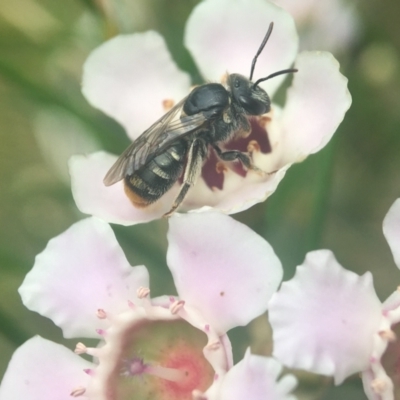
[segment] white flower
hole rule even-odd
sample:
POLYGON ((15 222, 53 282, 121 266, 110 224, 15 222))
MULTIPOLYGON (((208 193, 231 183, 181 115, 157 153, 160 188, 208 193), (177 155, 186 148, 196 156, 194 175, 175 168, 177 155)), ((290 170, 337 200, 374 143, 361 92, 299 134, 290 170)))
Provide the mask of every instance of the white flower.
MULTIPOLYGON (((389 343, 398 340, 391 327, 400 322, 400 291, 396 291, 382 304, 374 291, 371 272, 367 272, 361 277, 354 273, 346 270, 338 263, 332 253, 326 249, 308 253, 303 264, 298 267, 294 278, 282 284, 281 288, 273 297, 269 305, 269 317, 273 329, 274 347, 274 356, 286 366, 304 369, 316 373, 333 376, 336 384, 340 384, 346 377, 361 371, 365 392, 370 400, 394 400, 393 383, 385 369, 382 365, 382 357, 389 343)), ((396 264, 400 269, 400 198, 390 209, 383 222, 384 233, 392 251, 396 264)))
POLYGON ((74 354, 68 349, 39 337, 33 338, 20 347, 13 356, 0 388, 0 400, 34 399, 49 400, 83 396, 91 400, 130 399, 133 392, 139 398, 173 400, 193 398, 209 400, 227 399, 226 393, 238 390, 243 391, 248 384, 260 400, 266 396, 272 400, 291 399, 289 393, 295 385, 294 377, 286 377, 276 383, 281 370, 279 363, 273 360, 248 354, 242 362, 233 368, 231 345, 226 332, 233 327, 246 324, 265 311, 269 300, 281 281, 282 269, 280 262, 267 242, 244 225, 223 214, 212 212, 199 214, 177 215, 170 219, 167 261, 173 275, 179 297, 166 296, 150 299, 148 272, 144 266, 131 267, 108 224, 95 218, 80 221, 63 233, 50 241, 44 251, 37 256, 34 267, 27 275, 20 291, 24 303, 28 308, 52 319, 62 330, 65 337, 102 338, 98 347, 90 347, 78 342, 74 354), (93 362, 85 361, 77 355, 85 353, 94 357, 93 362))
MULTIPOLYGON (((225 72, 249 75, 251 62, 270 23, 274 21, 274 29, 267 45, 257 62, 255 73, 256 79, 295 65, 299 70, 294 76, 283 109, 273 104, 271 112, 259 118, 253 119, 251 136, 224 145, 227 147, 252 152, 254 163, 264 171, 277 173, 262 177, 252 170, 247 172, 233 164, 221 167, 213 151, 203 168, 201 176, 184 201, 182 209, 196 209, 206 205, 228 213, 239 212, 263 201, 274 192, 289 166, 320 150, 327 144, 342 120, 351 102, 346 79, 340 73, 338 64, 331 54, 323 52, 305 52, 297 55, 298 39, 293 20, 285 11, 264 0, 206 0, 195 7, 187 22, 184 41, 205 81, 220 81, 225 72)), ((117 120, 125 129, 129 137, 134 140, 165 112, 165 105, 178 102, 190 92, 190 77, 176 67, 161 36, 156 31, 137 34, 120 36, 112 39, 93 51, 84 66, 83 93, 91 104, 117 120)), ((74 156, 70 162, 73 195, 80 210, 110 222, 128 225, 159 218, 170 209, 179 188, 178 183, 157 202, 143 209, 135 208, 126 197, 122 181, 110 187, 104 187, 103 179, 107 171, 116 160, 116 156, 104 153, 95 153, 87 156, 74 156)), ((280 76, 260 84, 272 98, 285 77, 280 76)))

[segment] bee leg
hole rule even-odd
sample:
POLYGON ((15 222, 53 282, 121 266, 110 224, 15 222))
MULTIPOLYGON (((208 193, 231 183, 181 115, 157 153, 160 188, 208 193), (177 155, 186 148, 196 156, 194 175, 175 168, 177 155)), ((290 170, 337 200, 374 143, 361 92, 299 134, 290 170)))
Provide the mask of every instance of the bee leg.
POLYGON ((184 199, 189 189, 193 186, 201 172, 203 162, 207 153, 207 146, 203 140, 194 140, 189 150, 188 155, 188 159, 184 175, 183 183, 181 187, 180 191, 174 202, 170 211, 165 214, 164 213, 164 217, 170 217, 180 205, 184 199))
POLYGON ((213 147, 215 150, 219 158, 224 161, 240 161, 246 169, 252 170, 259 173, 269 175, 273 175, 276 171, 271 172, 267 172, 262 170, 256 166, 254 164, 249 155, 241 151, 233 150, 223 152, 219 147, 214 145, 213 147))

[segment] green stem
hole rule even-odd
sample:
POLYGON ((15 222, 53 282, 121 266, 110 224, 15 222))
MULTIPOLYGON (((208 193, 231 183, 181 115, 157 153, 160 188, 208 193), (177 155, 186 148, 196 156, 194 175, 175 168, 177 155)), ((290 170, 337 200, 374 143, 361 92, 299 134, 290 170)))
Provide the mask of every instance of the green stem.
POLYGON ((337 137, 334 137, 325 150, 321 154, 318 173, 316 181, 313 203, 313 211, 305 241, 305 250, 307 251, 314 250, 320 247, 320 246, 328 209, 328 205, 331 192, 333 172, 334 161, 337 144, 337 137))

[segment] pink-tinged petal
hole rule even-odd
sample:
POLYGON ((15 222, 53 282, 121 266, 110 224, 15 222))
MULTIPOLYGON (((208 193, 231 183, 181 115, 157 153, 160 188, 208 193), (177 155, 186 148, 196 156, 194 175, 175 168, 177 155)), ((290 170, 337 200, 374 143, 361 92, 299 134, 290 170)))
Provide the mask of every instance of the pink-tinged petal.
POLYGON ((276 290, 282 278, 282 266, 270 245, 261 237, 246 226, 223 214, 213 211, 202 213, 192 213, 184 215, 174 215, 170 220, 168 236, 169 245, 167 255, 167 262, 171 270, 180 299, 184 300, 186 304, 197 308, 214 329, 221 335, 233 327, 245 325, 266 310, 268 301, 276 290))
POLYGON ((55 324, 62 328, 65 337, 96 337, 96 328, 104 327, 107 322, 96 317, 96 312, 100 309, 106 312, 120 312, 128 307, 127 301, 136 299, 136 291, 140 286, 149 287, 149 279, 147 270, 143 266, 132 268, 119 245, 111 228, 107 223, 95 218, 88 218, 74 224, 65 232, 50 240, 44 251, 36 257, 34 267, 27 275, 19 290, 24 304, 30 309, 52 319, 55 324))
MULTIPOLYGON (((206 186, 203 179, 199 179, 198 183, 190 191, 184 203, 185 209, 195 209, 201 207, 206 204, 227 214, 232 214, 240 212, 249 208, 256 204, 265 200, 275 191, 279 183, 285 175, 288 165, 271 175, 262 176, 255 172, 250 171, 244 178, 231 170, 224 172, 224 186, 223 190, 216 189, 212 191, 206 186)), ((258 158, 257 155, 252 157, 256 160, 256 165, 267 171, 274 171, 273 167, 271 167, 272 163, 268 160, 264 162, 261 160, 262 156, 258 158)))
POLYGON ((277 380, 282 371, 282 365, 276 359, 251 354, 248 349, 243 360, 237 364, 227 373, 222 382, 220 396, 220 400, 241 400, 245 399, 258 400, 294 400, 297 398, 289 394, 297 386, 297 379, 292 375, 287 375, 278 381, 277 380))
POLYGON ((150 221, 159 218, 166 213, 170 209, 177 191, 178 186, 170 191, 159 201, 145 208, 138 208, 133 205, 125 193, 123 181, 117 183, 111 186, 105 186, 103 182, 104 177, 117 158, 116 156, 103 152, 99 152, 88 155, 77 155, 70 158, 69 165, 71 179, 72 193, 77 206, 81 212, 98 217, 110 223, 114 223, 124 225, 131 225, 150 221))
POLYGON ((101 45, 91 53, 84 65, 83 84, 83 93, 90 103, 118 121, 124 126, 129 136, 134 139, 165 113, 162 101, 170 99, 177 102, 189 93, 190 81, 188 74, 180 71, 172 59, 163 38, 157 32, 149 31, 149 32, 118 36, 101 45))
POLYGON ((387 375, 383 368, 381 369, 379 374, 374 373, 371 368, 370 368, 362 373, 362 380, 364 391, 367 396, 368 400, 393 400, 398 398, 394 396, 394 386, 392 381, 387 375))
POLYGON ((76 355, 71 351, 65 347, 37 336, 26 342, 15 351, 2 381, 0 388, 0 400, 71 400, 71 392, 78 387, 86 387, 87 383, 90 378, 83 370, 93 366, 91 363, 76 355))
POLYGON ((396 309, 400 307, 400 291, 399 289, 394 292, 383 302, 382 306, 382 310, 385 312, 391 311, 396 309))
POLYGON ((326 52, 304 52, 299 54, 295 62, 298 71, 294 76, 292 86, 288 91, 286 103, 281 116, 282 134, 285 139, 285 156, 289 162, 300 161, 308 155, 317 152, 327 144, 333 135, 351 104, 351 96, 347 88, 347 79, 339 72, 339 64, 331 54, 326 52))
POLYGON ((360 277, 354 273, 346 270, 337 262, 332 252, 325 249, 308 253, 302 266, 298 267, 294 278, 282 284, 280 291, 273 296, 269 305, 269 318, 273 329, 274 347, 274 356, 286 366, 303 369, 317 373, 333 376, 337 385, 351 374, 365 370, 369 365, 374 335, 378 332, 381 319, 381 305, 373 287, 372 276, 369 272, 360 277))
POLYGON ((400 199, 397 199, 391 207, 385 217, 383 223, 383 232, 392 252, 396 264, 400 269, 400 199))
POLYGON ((299 31, 301 40, 301 48, 308 50, 316 50, 323 49, 328 50, 334 53, 345 51, 356 42, 360 34, 361 28, 360 18, 357 14, 354 3, 347 2, 340 0, 302 0, 300 3, 292 0, 274 0, 273 2, 288 11, 294 18, 299 31))
MULTIPOLYGON (((192 54, 201 73, 207 80, 219 81, 226 72, 233 73, 240 73, 249 78, 251 63, 268 29, 269 23, 274 22, 274 28, 270 38, 263 52, 258 59, 253 79, 259 79, 277 71, 291 67, 298 49, 298 38, 292 17, 282 9, 269 2, 261 0, 207 0, 202 2, 194 9, 187 22, 185 36, 185 45, 192 54)), ((272 95, 286 76, 282 76, 270 80, 261 85, 272 95)))

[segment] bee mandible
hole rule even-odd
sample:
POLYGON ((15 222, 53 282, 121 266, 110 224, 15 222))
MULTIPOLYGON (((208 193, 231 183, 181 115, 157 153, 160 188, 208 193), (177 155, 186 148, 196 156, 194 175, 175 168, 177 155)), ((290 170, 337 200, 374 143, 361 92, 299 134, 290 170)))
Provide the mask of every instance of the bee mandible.
POLYGON ((273 23, 271 22, 267 32, 252 62, 249 78, 236 73, 227 75, 226 85, 215 83, 207 83, 194 88, 188 96, 184 98, 137 138, 120 156, 105 176, 104 183, 108 187, 123 179, 125 192, 135 207, 145 207, 159 200, 178 180, 183 175, 183 182, 179 192, 169 212, 164 215, 169 217, 181 204, 190 188, 194 185, 208 156, 210 149, 214 150, 218 158, 223 161, 240 161, 245 169, 263 172, 253 164, 250 154, 235 150, 223 151, 219 145, 232 139, 251 133, 250 117, 263 115, 271 110, 270 96, 258 85, 262 82, 282 74, 298 72, 293 68, 279 71, 252 82, 253 75, 257 59, 263 50, 273 30, 273 23))

